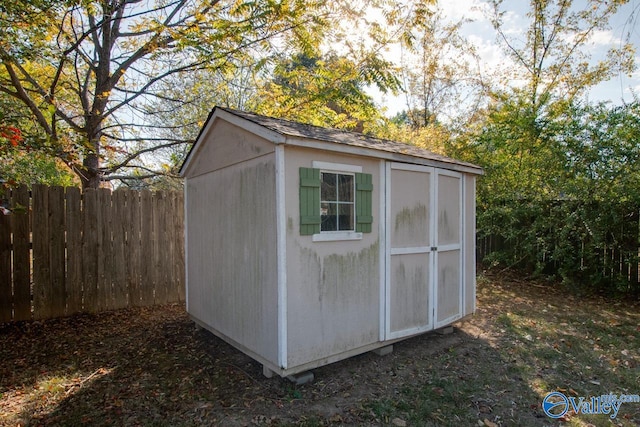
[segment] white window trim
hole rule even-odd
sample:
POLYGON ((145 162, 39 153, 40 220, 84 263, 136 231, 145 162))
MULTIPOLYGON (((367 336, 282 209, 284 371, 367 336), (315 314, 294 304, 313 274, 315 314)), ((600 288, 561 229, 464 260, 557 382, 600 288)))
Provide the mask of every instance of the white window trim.
MULTIPOLYGON (((319 242, 344 241, 362 240, 364 233, 352 231, 326 231, 318 233, 312 235, 312 242, 319 242)), ((362 173, 362 166, 319 161, 312 161, 312 167, 316 169, 320 169, 321 172, 325 172, 341 174, 358 173, 362 173)), ((354 195, 354 216, 355 214, 355 193, 354 195)))
POLYGON ((362 173, 362 167, 354 165, 342 164, 328 162, 318 161, 312 161, 312 168, 319 169, 324 172, 349 173, 362 173))
POLYGON ((312 241, 315 242, 340 241, 356 240, 362 240, 363 233, 359 232, 349 231, 326 231, 318 234, 312 234, 312 241))

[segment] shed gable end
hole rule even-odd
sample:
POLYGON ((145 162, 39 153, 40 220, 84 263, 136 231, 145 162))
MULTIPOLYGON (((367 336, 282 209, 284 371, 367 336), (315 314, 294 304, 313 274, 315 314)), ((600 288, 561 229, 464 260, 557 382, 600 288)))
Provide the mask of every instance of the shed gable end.
POLYGON ((271 153, 275 152, 275 145, 259 136, 252 133, 240 127, 221 119, 216 119, 206 134, 202 135, 198 142, 197 153, 193 153, 192 159, 185 173, 186 178, 198 176, 271 153))

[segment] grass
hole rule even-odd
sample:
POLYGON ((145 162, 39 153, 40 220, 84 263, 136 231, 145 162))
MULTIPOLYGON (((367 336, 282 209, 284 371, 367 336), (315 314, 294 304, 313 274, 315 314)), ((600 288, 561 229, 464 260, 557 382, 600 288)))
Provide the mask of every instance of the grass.
POLYGON ((300 387, 280 378, 264 379, 260 365, 205 331, 197 331, 180 305, 122 311, 0 327, 0 425, 47 426, 103 425, 178 426, 205 425, 266 425, 279 426, 376 425, 579 426, 635 426, 640 424, 640 403, 623 403, 616 420, 604 415, 567 414, 562 420, 551 420, 541 409, 541 401, 549 391, 560 391, 575 398, 608 394, 640 394, 640 305, 636 302, 576 297, 542 283, 492 276, 478 278, 478 314, 458 324, 454 333, 447 335, 427 334, 395 344, 392 354, 381 358, 369 353, 317 369, 314 382, 300 387))
MULTIPOLYGON (((601 299, 581 299, 566 295, 562 291, 530 282, 507 281, 494 279, 480 281, 478 298, 480 303, 478 323, 482 325, 481 331, 472 326, 474 319, 460 329, 476 332, 478 338, 485 338, 489 345, 480 345, 460 351, 455 346, 441 353, 435 364, 438 368, 424 371, 419 383, 405 387, 399 395, 386 400, 373 402, 369 406, 376 418, 385 423, 401 414, 411 425, 480 425, 547 425, 555 422, 542 414, 540 403, 547 393, 556 390, 575 397, 599 396, 603 394, 640 394, 640 316, 638 305, 601 299)), ((624 403, 616 419, 612 420, 606 415, 567 414, 560 422, 575 426, 602 425, 636 426, 640 421, 640 404, 624 403)))

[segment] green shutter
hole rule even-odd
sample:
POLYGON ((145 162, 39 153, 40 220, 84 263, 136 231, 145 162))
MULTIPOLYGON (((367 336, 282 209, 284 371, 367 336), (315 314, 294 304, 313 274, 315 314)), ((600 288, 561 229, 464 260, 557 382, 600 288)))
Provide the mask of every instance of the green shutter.
POLYGON ((373 216, 372 215, 372 195, 373 187, 371 174, 357 173, 355 174, 356 184, 356 232, 370 233, 372 229, 373 216))
POLYGON ((300 179, 299 196, 300 204, 300 235, 312 235, 320 232, 321 217, 320 216, 320 169, 306 168, 302 167, 299 169, 300 179))

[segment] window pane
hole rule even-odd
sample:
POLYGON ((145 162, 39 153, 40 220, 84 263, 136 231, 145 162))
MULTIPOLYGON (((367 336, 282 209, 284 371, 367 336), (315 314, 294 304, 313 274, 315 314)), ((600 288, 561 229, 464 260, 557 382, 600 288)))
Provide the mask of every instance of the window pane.
POLYGON ((339 212, 338 225, 340 231, 354 231, 354 204, 339 204, 339 212))
POLYGON ((353 175, 327 172, 321 172, 321 231, 325 232, 340 231, 354 231, 355 227, 354 213, 355 211, 354 203, 355 195, 355 180, 353 175))
POLYGON ((330 203, 322 202, 321 205, 321 231, 337 231, 337 203, 330 203))
POLYGON ((351 175, 338 175, 338 181, 339 185, 338 194, 338 201, 345 202, 353 202, 354 192, 354 177, 351 175))
POLYGON ((330 173, 322 173, 321 192, 321 201, 337 201, 337 175, 330 173))

